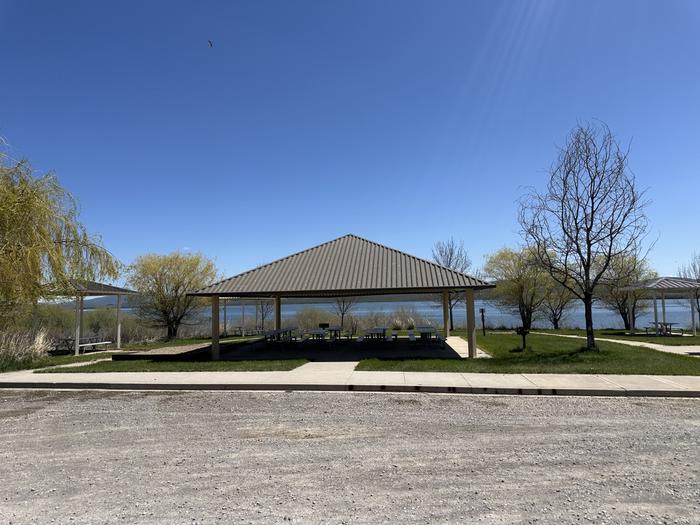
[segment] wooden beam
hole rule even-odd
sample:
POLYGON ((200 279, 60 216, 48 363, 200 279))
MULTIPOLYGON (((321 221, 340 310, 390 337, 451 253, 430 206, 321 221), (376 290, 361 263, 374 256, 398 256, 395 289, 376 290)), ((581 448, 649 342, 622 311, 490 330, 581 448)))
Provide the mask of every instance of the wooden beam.
POLYGON ((211 354, 212 360, 216 361, 220 359, 219 332, 220 328, 219 321, 219 296, 212 296, 212 326, 211 328, 212 332, 211 336, 212 336, 211 354))

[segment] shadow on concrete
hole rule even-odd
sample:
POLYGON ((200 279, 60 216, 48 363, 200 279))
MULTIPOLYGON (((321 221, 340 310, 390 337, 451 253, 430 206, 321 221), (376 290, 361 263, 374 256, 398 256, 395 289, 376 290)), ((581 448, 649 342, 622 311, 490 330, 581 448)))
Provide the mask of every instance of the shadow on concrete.
MULTIPOLYGON (((222 343, 220 347, 220 360, 236 361, 241 360, 266 360, 305 359, 312 361, 332 362, 355 361, 369 358, 392 359, 423 359, 428 358, 451 359, 461 359, 460 355, 447 345, 399 339, 391 342, 351 341, 331 341, 271 342, 261 341, 222 343)), ((155 350, 139 352, 128 352, 113 355, 111 360, 187 361, 209 361, 211 353, 211 345, 206 343, 191 347, 168 347, 155 350)))
POLYGON ((347 341, 328 341, 314 342, 310 341, 296 342, 266 342, 262 341, 246 345, 234 344, 221 347, 221 360, 292 359, 304 358, 313 361, 333 362, 356 361, 369 358, 394 359, 428 358, 453 359, 460 359, 460 355, 447 345, 423 343, 399 339, 391 342, 347 341))

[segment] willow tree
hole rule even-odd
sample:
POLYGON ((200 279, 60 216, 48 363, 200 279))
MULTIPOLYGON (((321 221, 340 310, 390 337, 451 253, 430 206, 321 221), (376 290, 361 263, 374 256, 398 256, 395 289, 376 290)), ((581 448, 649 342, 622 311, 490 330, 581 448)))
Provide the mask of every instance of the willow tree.
POLYGON ((636 283, 657 277, 657 273, 652 269, 646 260, 633 254, 624 254, 613 258, 602 280, 598 297, 605 308, 620 315, 626 330, 630 330, 636 326, 636 321, 641 313, 649 309, 649 301, 645 299, 643 290, 627 290, 627 288, 636 283))
POLYGON ((128 283, 139 292, 137 307, 140 317, 149 320, 156 326, 166 328, 168 339, 176 338, 180 327, 194 317, 197 309, 208 303, 204 298, 186 295, 211 284, 217 279, 217 271, 213 262, 200 253, 188 254, 176 252, 166 255, 149 254, 138 257, 128 270, 128 283))
POLYGON ((119 265, 115 258, 106 250, 99 238, 91 235, 79 220, 79 210, 75 198, 61 186, 55 175, 51 173, 36 177, 29 162, 25 160, 13 162, 0 154, 0 327, 15 319, 28 307, 36 303, 39 298, 49 292, 48 286, 64 289, 69 287, 71 281, 112 279, 118 277, 119 265))
POLYGON ((608 127, 601 125, 578 126, 570 133, 564 146, 550 169, 548 186, 545 191, 532 190, 521 202, 519 219, 526 242, 533 247, 539 263, 554 279, 580 299, 584 305, 588 349, 596 348, 593 327, 592 309, 597 290, 608 270, 612 261, 625 255, 638 253, 647 229, 644 195, 637 188, 635 179, 628 169, 628 152, 621 149, 608 127))
POLYGON ((484 269, 484 274, 495 282, 496 286, 486 296, 488 301, 496 304, 499 308, 520 316, 522 327, 529 330, 537 315, 541 313, 545 299, 549 277, 538 265, 533 252, 528 248, 516 251, 508 248, 504 248, 486 258, 484 269))

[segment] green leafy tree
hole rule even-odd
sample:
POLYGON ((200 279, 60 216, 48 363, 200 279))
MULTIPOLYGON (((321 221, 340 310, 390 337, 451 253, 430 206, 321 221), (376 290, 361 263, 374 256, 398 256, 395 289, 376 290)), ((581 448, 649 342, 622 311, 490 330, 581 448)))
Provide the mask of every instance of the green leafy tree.
POLYGON ((178 328, 190 319, 198 308, 208 303, 207 299, 188 295, 186 294, 213 283, 217 277, 217 271, 213 262, 200 253, 186 254, 176 252, 166 255, 149 254, 141 256, 129 267, 128 282, 140 295, 137 304, 139 315, 143 318, 150 321, 156 326, 166 328, 168 340, 177 337, 178 328))
POLYGON ((565 314, 571 307, 576 297, 566 288, 553 279, 549 278, 545 280, 544 289, 544 299, 542 304, 542 308, 544 315, 551 324, 554 329, 559 329, 561 321, 565 314))
POLYGON ((620 254, 612 259, 602 279, 598 294, 598 298, 605 308, 620 315, 626 331, 635 326, 638 316, 649 308, 649 301, 645 300, 641 291, 627 291, 623 289, 635 283, 656 277, 657 273, 651 269, 647 261, 635 255, 620 254))
POLYGON ((489 291, 488 300, 494 303, 503 310, 512 312, 520 316, 522 326, 526 329, 530 329, 533 321, 542 308, 545 298, 546 285, 548 278, 537 263, 534 255, 530 249, 526 248, 520 251, 504 248, 494 254, 490 255, 485 262, 484 271, 485 276, 495 281, 496 288, 489 291))
POLYGON ((39 298, 54 289, 61 290, 67 289, 72 280, 97 280, 117 278, 119 271, 119 263, 105 248, 100 239, 90 234, 79 220, 79 210, 75 198, 61 186, 55 175, 51 173, 36 177, 29 162, 25 160, 14 162, 0 152, 0 327, 16 319, 21 312, 34 306, 39 298))

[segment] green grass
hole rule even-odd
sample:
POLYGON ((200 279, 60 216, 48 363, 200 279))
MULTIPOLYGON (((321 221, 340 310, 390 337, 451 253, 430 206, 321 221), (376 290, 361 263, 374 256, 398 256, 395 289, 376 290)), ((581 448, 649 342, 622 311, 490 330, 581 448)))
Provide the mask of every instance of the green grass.
POLYGON ((520 352, 521 338, 515 334, 490 333, 485 337, 478 333, 477 345, 491 355, 492 359, 414 359, 396 360, 367 359, 360 362, 356 370, 458 372, 497 373, 558 373, 700 375, 700 358, 671 354, 644 348, 601 342, 597 351, 584 350, 580 340, 539 335, 527 336, 528 349, 520 352))
POLYGON ((105 361, 88 365, 55 369, 46 369, 37 371, 37 373, 50 373, 54 372, 67 373, 124 372, 191 372, 214 371, 287 371, 298 367, 308 362, 306 359, 286 359, 282 360, 259 360, 237 361, 153 361, 145 360, 123 361, 105 361))
MULTIPOLYGON (((627 341, 634 341, 654 343, 662 345, 673 346, 700 345, 700 336, 674 336, 670 337, 650 335, 645 335, 644 330, 638 331, 633 335, 627 334, 624 330, 616 329, 604 329, 594 331, 596 337, 611 339, 617 339, 627 341)), ((576 335, 585 337, 585 330, 580 329, 540 330, 538 329, 533 331, 545 332, 554 334, 569 335, 576 335)))

